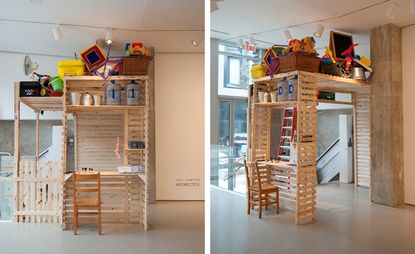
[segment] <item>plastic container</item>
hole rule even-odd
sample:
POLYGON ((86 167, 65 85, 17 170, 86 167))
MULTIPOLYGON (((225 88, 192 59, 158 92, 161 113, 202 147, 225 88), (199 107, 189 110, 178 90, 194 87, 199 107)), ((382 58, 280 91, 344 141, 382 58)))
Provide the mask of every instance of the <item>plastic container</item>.
POLYGON ((298 84, 298 79, 299 78, 295 77, 288 80, 288 100, 293 101, 297 100, 298 84))
POLYGON ((52 87, 54 91, 59 93, 63 92, 63 86, 64 88, 63 80, 59 77, 53 77, 49 82, 49 83, 52 87))
POLYGON ((258 65, 253 65, 251 68, 251 77, 254 79, 258 78, 263 77, 267 74, 266 73, 262 64, 256 64, 258 65))
POLYGON ((85 67, 84 63, 80 60, 63 60, 58 63, 58 74, 59 76, 63 81, 64 77, 65 76, 81 76, 85 74, 85 67))
POLYGON ((275 90, 270 92, 271 98, 271 102, 277 102, 278 100, 278 90, 275 90))
POLYGON ((111 83, 108 83, 105 88, 105 92, 106 102, 107 105, 120 105, 121 103, 121 85, 114 82, 116 81, 112 80, 111 79, 111 83))
POLYGON ((278 82, 278 101, 287 101, 288 99, 288 81, 285 79, 278 82))
POLYGON ((127 84, 126 89, 126 104, 129 105, 139 105, 140 99, 140 87, 141 82, 139 81, 140 83, 136 83, 135 79, 134 81, 133 79, 131 82, 127 84))
POLYGON ((41 85, 40 84, 38 81, 24 81, 20 82, 20 97, 33 97, 40 96, 41 85))

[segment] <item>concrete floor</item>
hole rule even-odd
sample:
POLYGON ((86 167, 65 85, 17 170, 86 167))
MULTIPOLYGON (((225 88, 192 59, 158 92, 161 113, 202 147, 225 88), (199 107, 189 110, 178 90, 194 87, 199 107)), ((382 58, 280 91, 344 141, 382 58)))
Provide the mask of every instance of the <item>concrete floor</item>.
POLYGON ((0 223, 0 254, 19 254, 23 253, 38 254, 46 254, 50 253, 57 254, 65 253, 72 254, 93 254, 120 253, 124 254, 135 253, 142 253, 163 254, 167 253, 190 254, 199 254, 204 252, 204 202, 197 201, 179 202, 168 202, 164 201, 150 206, 150 230, 145 233, 139 225, 103 225, 103 236, 98 236, 95 225, 81 224, 79 230, 79 235, 74 236, 72 230, 61 231, 58 224, 12 223, 0 223))
POLYGON ((392 208, 371 203, 369 197, 369 189, 363 188, 355 188, 353 184, 330 183, 330 184, 318 186, 317 217, 315 222, 309 225, 295 226, 294 212, 284 211, 277 215, 273 207, 263 215, 263 219, 258 219, 256 211, 246 215, 246 197, 226 191, 211 186, 211 254, 227 253, 266 254, 272 253, 307 254, 317 254, 334 253, 339 254, 362 253, 367 254, 374 253, 378 254, 388 253, 411 254, 415 253, 415 206, 406 206, 399 208, 392 208))

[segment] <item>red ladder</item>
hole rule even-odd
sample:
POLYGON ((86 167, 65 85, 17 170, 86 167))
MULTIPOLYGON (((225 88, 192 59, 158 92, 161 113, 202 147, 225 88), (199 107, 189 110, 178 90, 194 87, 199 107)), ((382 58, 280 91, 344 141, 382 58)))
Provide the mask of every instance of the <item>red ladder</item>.
POLYGON ((294 141, 294 135, 296 131, 297 115, 297 109, 295 108, 285 108, 284 111, 283 123, 282 123, 280 140, 279 142, 278 159, 284 161, 289 161, 290 155, 290 143, 294 141))

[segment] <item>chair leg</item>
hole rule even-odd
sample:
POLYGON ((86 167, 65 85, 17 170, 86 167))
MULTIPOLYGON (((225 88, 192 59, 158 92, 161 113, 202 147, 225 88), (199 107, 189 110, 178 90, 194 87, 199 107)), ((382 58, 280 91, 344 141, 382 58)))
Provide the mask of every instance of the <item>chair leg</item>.
POLYGON ((268 198, 269 199, 268 193, 266 193, 265 196, 265 202, 266 210, 268 210, 269 202, 268 198))
POLYGON ((78 221, 78 210, 75 206, 74 209, 74 218, 73 225, 74 235, 78 234, 77 233, 78 221))
POLYGON ((259 193, 259 199, 258 197, 259 203, 259 219, 263 218, 262 217, 262 193, 259 193))
POLYGON ((248 202, 247 207, 247 213, 250 214, 251 206, 251 192, 249 191, 248 190, 247 197, 248 202))
POLYGON ((101 214, 101 210, 99 207, 98 214, 98 234, 101 235, 102 235, 102 220, 101 222, 102 218, 101 214))
POLYGON ((276 194, 276 213, 279 214, 280 210, 279 211, 280 204, 279 193, 279 189, 277 189, 276 194))

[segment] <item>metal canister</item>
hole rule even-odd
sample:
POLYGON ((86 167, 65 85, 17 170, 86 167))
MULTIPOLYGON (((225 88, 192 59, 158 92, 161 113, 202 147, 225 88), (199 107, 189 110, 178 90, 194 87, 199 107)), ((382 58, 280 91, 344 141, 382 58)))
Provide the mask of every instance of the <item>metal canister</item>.
POLYGON ((364 69, 363 67, 353 67, 353 78, 357 80, 366 80, 364 69))
POLYGON ((298 77, 296 76, 293 77, 288 79, 288 100, 292 101, 293 100, 297 100, 297 96, 298 82, 298 77))
POLYGON ((278 101, 287 101, 288 99, 288 81, 285 79, 284 79, 278 82, 278 101))
POLYGON ((121 85, 114 82, 116 81, 112 80, 111 79, 111 83, 108 83, 105 88, 105 92, 106 104, 111 105, 120 105, 121 103, 121 85))
POLYGON ((135 79, 134 81, 133 79, 131 82, 127 84, 126 89, 126 104, 129 105, 139 105, 140 97, 140 89, 141 81, 137 81, 140 83, 136 83, 135 79))

